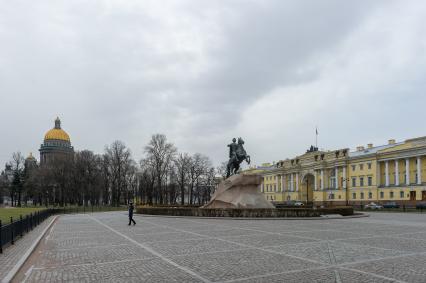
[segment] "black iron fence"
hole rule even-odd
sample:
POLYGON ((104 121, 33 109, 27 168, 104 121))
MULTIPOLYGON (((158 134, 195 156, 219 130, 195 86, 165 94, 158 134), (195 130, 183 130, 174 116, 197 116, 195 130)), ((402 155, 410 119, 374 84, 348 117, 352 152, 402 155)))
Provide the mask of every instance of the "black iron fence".
POLYGON ((0 253, 2 253, 4 247, 14 244, 16 239, 23 237, 27 233, 32 230, 50 216, 54 214, 63 214, 86 213, 100 212, 115 211, 122 211, 128 208, 125 206, 114 207, 108 206, 69 206, 67 207, 60 207, 50 208, 43 210, 37 211, 24 216, 21 215, 18 219, 14 219, 10 216, 10 221, 7 223, 3 223, 0 219, 0 253))
POLYGON ((3 251, 3 247, 14 244, 16 239, 21 238, 25 234, 32 230, 50 216, 55 213, 57 213, 57 209, 45 209, 47 210, 37 211, 23 217, 22 215, 17 219, 14 220, 11 216, 10 218, 10 222, 6 224, 0 220, 0 253, 4 252, 3 251))

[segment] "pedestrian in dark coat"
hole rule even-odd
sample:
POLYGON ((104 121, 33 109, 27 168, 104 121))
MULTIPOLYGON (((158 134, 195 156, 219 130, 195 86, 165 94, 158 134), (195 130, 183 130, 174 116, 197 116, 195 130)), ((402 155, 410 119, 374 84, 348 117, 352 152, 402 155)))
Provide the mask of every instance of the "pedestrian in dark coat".
POLYGON ((136 226, 136 222, 133 219, 133 214, 134 206, 132 202, 130 202, 129 205, 128 209, 129 217, 129 224, 127 225, 131 225, 132 221, 134 226, 135 224, 136 226))

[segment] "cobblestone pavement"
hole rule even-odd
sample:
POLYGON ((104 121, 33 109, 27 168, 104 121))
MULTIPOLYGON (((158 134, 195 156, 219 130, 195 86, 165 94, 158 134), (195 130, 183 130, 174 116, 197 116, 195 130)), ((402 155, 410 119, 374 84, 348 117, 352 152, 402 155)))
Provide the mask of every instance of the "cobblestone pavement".
POLYGON ((86 282, 293 282, 426 282, 426 215, 388 213, 374 213, 368 218, 311 220, 244 220, 154 217, 136 215, 137 226, 127 226, 127 215, 121 211, 86 215, 68 215, 60 217, 46 237, 44 248, 40 251, 34 264, 26 273, 25 282, 58 282, 63 281, 86 282))
POLYGON ((50 217, 44 221, 28 233, 24 235, 22 239, 18 238, 14 245, 10 245, 3 250, 3 254, 0 254, 0 282, 7 274, 15 265, 19 260, 24 253, 30 248, 33 243, 41 234, 46 227, 51 221, 53 217, 50 217))

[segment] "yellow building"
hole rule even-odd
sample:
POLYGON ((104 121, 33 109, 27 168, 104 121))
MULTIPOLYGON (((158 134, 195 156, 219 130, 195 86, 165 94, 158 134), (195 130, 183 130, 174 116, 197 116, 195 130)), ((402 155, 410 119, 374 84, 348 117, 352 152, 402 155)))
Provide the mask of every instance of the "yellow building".
POLYGON ((263 179, 261 190, 267 199, 274 202, 297 201, 319 205, 338 205, 351 204, 360 205, 372 202, 380 203, 394 201, 400 204, 414 205, 416 201, 426 201, 426 136, 397 143, 393 140, 389 140, 388 144, 379 146, 367 145, 367 147, 359 146, 355 151, 351 151, 347 148, 330 151, 320 151, 313 147, 304 154, 291 159, 282 160, 268 167, 259 168, 257 172, 261 172, 263 179))

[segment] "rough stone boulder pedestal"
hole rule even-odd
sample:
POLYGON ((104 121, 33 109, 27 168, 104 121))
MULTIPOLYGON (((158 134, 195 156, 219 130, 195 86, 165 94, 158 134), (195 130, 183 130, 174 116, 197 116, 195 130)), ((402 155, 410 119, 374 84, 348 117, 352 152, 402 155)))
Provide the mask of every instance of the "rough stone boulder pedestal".
POLYGON ((260 192, 259 187, 261 183, 261 176, 257 175, 250 175, 238 174, 230 177, 220 183, 210 202, 203 206, 202 208, 275 208, 270 202, 265 199, 264 195, 260 192))

